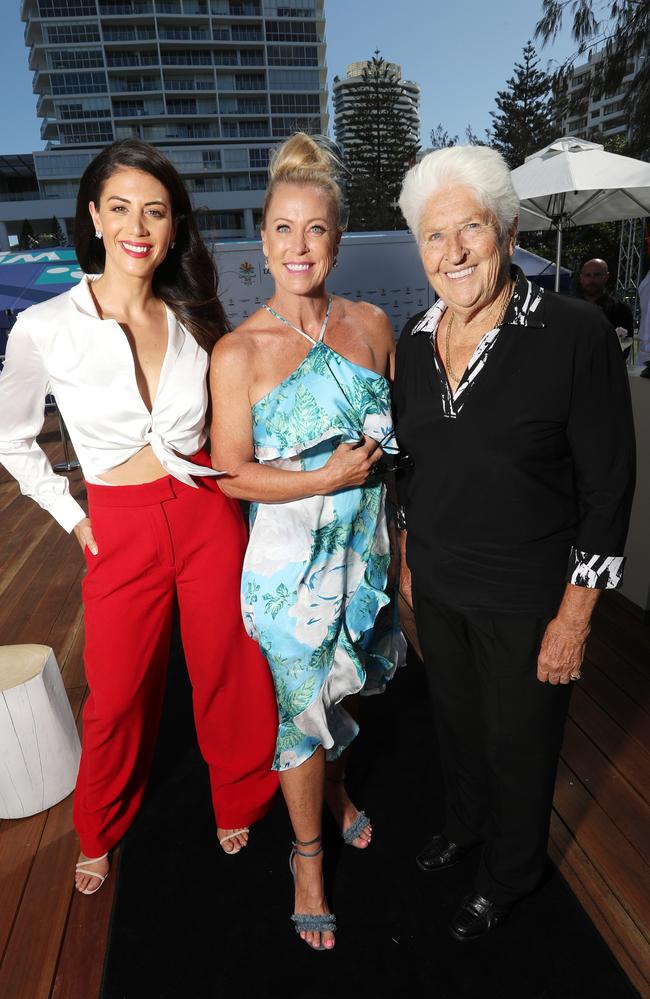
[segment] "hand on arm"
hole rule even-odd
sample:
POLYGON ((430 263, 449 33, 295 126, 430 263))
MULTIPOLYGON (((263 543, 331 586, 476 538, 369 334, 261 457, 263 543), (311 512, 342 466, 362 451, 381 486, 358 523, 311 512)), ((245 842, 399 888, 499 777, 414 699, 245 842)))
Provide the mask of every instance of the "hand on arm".
POLYGON ((545 631, 538 656, 537 677, 540 682, 568 684, 571 680, 579 678, 581 665, 583 661, 586 641, 589 633, 592 613, 601 591, 597 589, 567 584, 564 595, 556 616, 550 621, 545 631))
POLYGON ((253 430, 249 391, 251 362, 246 345, 238 341, 236 332, 221 339, 212 353, 210 377, 212 408, 211 442, 213 466, 227 472, 217 480, 223 492, 234 498, 267 503, 287 502, 315 495, 322 495, 363 484, 374 464, 382 455, 381 449, 374 441, 364 439, 357 443, 339 445, 323 468, 311 471, 294 471, 275 468, 254 461, 253 430))

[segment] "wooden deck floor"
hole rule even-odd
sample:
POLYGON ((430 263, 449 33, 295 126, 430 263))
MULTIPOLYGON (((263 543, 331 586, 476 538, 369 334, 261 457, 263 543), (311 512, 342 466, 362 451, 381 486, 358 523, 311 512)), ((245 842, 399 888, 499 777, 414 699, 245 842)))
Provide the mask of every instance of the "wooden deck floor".
MULTIPOLYGON (((650 629, 611 601, 603 599, 597 613, 583 680, 574 692, 556 791, 550 846, 552 856, 642 997, 650 994, 650 629)), ((99 993, 105 944, 114 891, 116 862, 104 889, 91 899, 73 892, 72 873, 78 847, 72 826, 70 797, 47 812, 26 819, 0 821, 0 998, 5 999, 94 999, 99 993)), ((21 497, 15 484, 0 467, 0 644, 35 642, 53 646, 75 714, 78 718, 86 691, 82 659, 83 635, 79 587, 84 565, 77 543, 31 502, 21 497)), ((51 419, 41 440, 52 461, 61 460, 61 448, 51 419)), ((79 471, 70 475, 73 495, 79 497, 84 489, 79 471)), ((415 641, 412 617, 405 606, 405 620, 415 641)))
MULTIPOLYGON (((598 604, 581 679, 573 691, 556 784, 549 847, 551 856, 629 978, 644 999, 650 996, 650 629, 612 598, 604 595, 598 604)), ((402 624, 415 649, 420 653, 412 610, 401 597, 402 624)))

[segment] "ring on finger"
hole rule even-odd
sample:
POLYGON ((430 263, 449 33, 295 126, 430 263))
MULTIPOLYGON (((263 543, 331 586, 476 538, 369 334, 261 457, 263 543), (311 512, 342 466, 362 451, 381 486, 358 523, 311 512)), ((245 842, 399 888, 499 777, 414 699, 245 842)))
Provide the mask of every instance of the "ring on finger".
POLYGON ((570 678, 572 681, 576 681, 580 679, 581 679, 581 673, 577 672, 579 673, 572 673, 570 674, 570 678))

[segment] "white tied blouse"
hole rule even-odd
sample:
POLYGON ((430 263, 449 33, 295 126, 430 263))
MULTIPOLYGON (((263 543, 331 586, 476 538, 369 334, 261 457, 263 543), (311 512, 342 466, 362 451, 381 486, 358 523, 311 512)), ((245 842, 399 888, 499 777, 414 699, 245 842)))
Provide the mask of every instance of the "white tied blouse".
POLYGON ((69 532, 86 514, 70 494, 67 478, 56 474, 35 440, 43 427, 45 395, 53 392, 87 481, 108 486, 96 477, 131 458, 148 443, 167 473, 194 487, 191 476, 220 474, 209 468, 197 466, 174 453, 195 454, 206 441, 205 419, 208 397, 207 383, 208 355, 167 307, 168 342, 152 412, 147 409, 137 386, 133 354, 125 334, 117 320, 100 320, 86 277, 66 293, 33 306, 20 315, 9 336, 4 368, 0 376, 0 461, 17 480, 23 494, 31 497, 69 532))

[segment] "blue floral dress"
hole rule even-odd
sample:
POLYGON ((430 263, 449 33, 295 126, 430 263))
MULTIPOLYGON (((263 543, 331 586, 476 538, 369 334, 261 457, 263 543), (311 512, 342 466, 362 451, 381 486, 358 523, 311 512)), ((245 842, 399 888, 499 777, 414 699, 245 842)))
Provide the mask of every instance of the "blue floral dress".
MULTIPOLYGON (((251 535, 243 566, 242 609, 247 632, 259 643, 272 671, 279 711, 279 730, 273 768, 279 770, 299 766, 322 744, 329 759, 334 759, 349 745, 359 728, 340 703, 348 694, 382 688, 394 670, 393 664, 374 650, 373 625, 379 609, 389 601, 385 592, 390 545, 384 515, 384 486, 379 482, 326 495, 277 504, 258 503, 251 506, 251 535)), ((322 331, 318 342, 293 326, 313 344, 308 354, 293 372, 252 407, 255 456, 260 463, 297 471, 321 468, 342 441, 358 441, 361 434, 377 440, 385 451, 396 452, 390 408, 389 386, 385 378, 342 357, 325 344, 322 331)))

